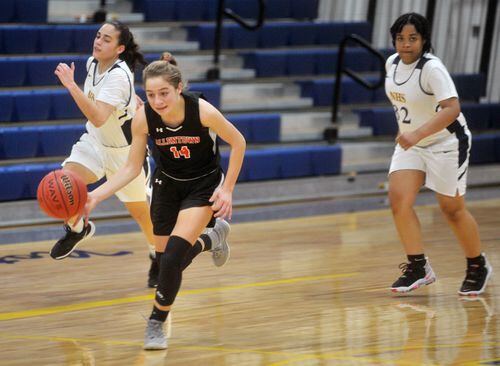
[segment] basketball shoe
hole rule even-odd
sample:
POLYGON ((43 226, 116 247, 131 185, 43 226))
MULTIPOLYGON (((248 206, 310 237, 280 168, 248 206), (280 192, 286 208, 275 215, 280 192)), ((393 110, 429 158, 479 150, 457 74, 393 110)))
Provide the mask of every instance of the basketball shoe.
POLYGON ((155 258, 150 255, 149 257, 151 261, 150 270, 149 268, 148 277, 148 287, 151 288, 156 288, 158 284, 159 267, 156 258, 155 258))
POLYGON ((145 333, 145 338, 144 342, 143 349, 148 350, 161 350, 167 348, 167 339, 163 330, 164 323, 160 321, 153 319, 149 319, 147 325, 145 333))
POLYGON ((53 247, 50 252, 50 256, 54 259, 58 260, 63 259, 70 255, 76 248, 80 243, 90 238, 94 235, 95 231, 95 226, 93 222, 89 221, 87 226, 79 233, 73 232, 68 225, 63 225, 66 232, 65 236, 58 241, 53 247))
POLYGON ((466 272, 466 276, 458 293, 461 295, 478 295, 484 292, 488 281, 493 271, 491 266, 486 257, 484 253, 480 254, 484 259, 484 265, 468 265, 466 272))
POLYGON ((416 289, 423 285, 428 285, 436 281, 436 277, 431 267, 428 259, 426 257, 426 262, 424 266, 413 262, 400 264, 399 268, 402 270, 403 274, 399 277, 397 281, 392 284, 391 289, 392 292, 403 293, 411 291, 416 289))
POLYGON ((230 249, 229 245, 227 241, 227 237, 230 231, 230 226, 228 222, 223 219, 217 218, 213 231, 217 235, 218 239, 217 243, 212 247, 211 251, 212 255, 212 259, 216 267, 220 267, 224 266, 228 262, 230 255, 230 249))

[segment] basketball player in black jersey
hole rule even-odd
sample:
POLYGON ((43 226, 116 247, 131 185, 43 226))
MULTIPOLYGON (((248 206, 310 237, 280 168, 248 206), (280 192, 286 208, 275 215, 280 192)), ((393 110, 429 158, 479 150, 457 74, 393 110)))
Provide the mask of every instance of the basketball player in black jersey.
POLYGON ((167 349, 167 343, 163 330, 163 326, 181 285, 182 271, 200 251, 210 250, 213 242, 217 240, 214 231, 200 236, 212 218, 232 218, 232 194, 242 165, 246 143, 240 132, 211 104, 200 98, 199 94, 184 91, 182 77, 174 59, 166 57, 171 61, 155 61, 146 67, 143 74, 147 103, 139 109, 132 123, 132 143, 128 160, 122 168, 104 184, 90 193, 85 210, 86 218, 94 207, 132 180, 140 173, 149 135, 152 139, 157 168, 152 179, 153 187, 151 213, 158 257, 160 261, 160 275, 152 312, 146 329, 144 349, 167 349), (228 170, 225 177, 219 163, 219 154, 216 138, 218 134, 231 148, 228 170))

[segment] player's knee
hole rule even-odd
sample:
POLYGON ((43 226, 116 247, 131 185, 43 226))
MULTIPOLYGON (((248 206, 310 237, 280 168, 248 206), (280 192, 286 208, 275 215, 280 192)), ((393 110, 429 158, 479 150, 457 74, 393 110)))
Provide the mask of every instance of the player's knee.
POLYGON ((169 237, 164 254, 162 258, 162 266, 169 266, 180 267, 183 262, 186 255, 192 246, 188 241, 183 238, 174 235, 169 237))

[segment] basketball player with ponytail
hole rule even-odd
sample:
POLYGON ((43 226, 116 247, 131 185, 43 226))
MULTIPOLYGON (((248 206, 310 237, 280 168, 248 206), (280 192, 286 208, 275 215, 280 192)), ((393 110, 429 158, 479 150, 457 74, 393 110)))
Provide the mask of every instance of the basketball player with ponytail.
MULTIPOLYGON (((86 61, 87 75, 83 92, 74 81, 74 64, 69 65, 61 63, 57 66, 55 73, 63 85, 69 92, 87 120, 86 131, 73 147, 70 155, 62 164, 64 170, 68 170, 75 174, 87 184, 93 183, 104 177, 109 179, 126 161, 131 141, 131 122, 136 110, 136 98, 133 71, 138 64, 146 64, 128 27, 121 22, 105 22, 98 31, 94 40, 92 56, 86 61)), ((154 257, 155 253, 152 226, 146 194, 146 174, 142 168, 137 177, 125 187, 116 193, 117 198, 122 201, 145 235, 149 244, 151 263, 148 282, 149 287, 154 287, 157 282, 158 268, 154 257)), ((64 259, 83 241, 91 237, 95 231, 95 225, 90 220, 86 226, 82 218, 72 217, 64 226, 66 233, 53 247, 50 254, 54 259, 64 259)))
POLYGON ((129 156, 124 166, 104 184, 89 193, 85 213, 86 217, 97 204, 121 189, 140 174, 148 138, 153 139, 153 152, 158 166, 152 178, 153 190, 151 205, 151 214, 160 267, 159 281, 152 311, 146 330, 144 349, 167 349, 167 342, 163 330, 163 325, 180 288, 183 271, 200 252, 213 249, 220 239, 217 228, 207 234, 201 234, 213 217, 219 220, 232 216, 232 194, 242 165, 246 143, 240 132, 212 105, 200 97, 199 93, 183 91, 184 82, 175 60, 170 54, 163 54, 163 60, 156 61, 147 66, 142 74, 148 102, 139 109, 132 123, 132 143, 129 156), (225 176, 222 171, 216 139, 217 135, 230 145, 229 167, 225 176))
POLYGON ((388 58, 386 65, 387 76, 385 83, 386 94, 393 105, 398 122, 399 130, 389 172, 389 196, 395 224, 409 261, 400 266, 404 273, 391 286, 392 292, 407 292, 435 282, 436 277, 424 252, 420 223, 412 206, 421 187, 425 186, 435 192, 441 211, 462 247, 467 263, 466 276, 458 292, 461 295, 478 295, 484 292, 492 271, 485 254, 481 252, 481 242, 477 223, 465 206, 466 181, 471 143, 471 135, 461 109, 455 85, 442 61, 432 54, 430 26, 425 17, 416 13, 407 13, 399 17, 391 27, 390 32, 397 52, 388 58))

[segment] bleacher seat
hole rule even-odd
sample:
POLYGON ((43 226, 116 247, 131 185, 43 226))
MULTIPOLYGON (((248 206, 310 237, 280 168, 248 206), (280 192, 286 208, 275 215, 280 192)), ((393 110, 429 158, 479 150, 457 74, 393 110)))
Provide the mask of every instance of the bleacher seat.
POLYGON ((40 52, 45 53, 62 53, 69 52, 73 50, 73 45, 74 33, 75 26, 58 25, 56 26, 47 26, 39 28, 40 52))
POLYGON ((43 126, 39 132, 39 155, 47 157, 60 156, 68 156, 71 151, 72 146, 77 142, 80 137, 85 131, 85 127, 83 123, 82 124, 72 125, 63 125, 43 126))
POLYGON ((495 143, 498 142, 498 135, 473 135, 470 156, 470 164, 483 164, 497 162, 500 161, 496 159, 496 151, 495 143))
POLYGON ((206 19, 207 13, 208 11, 207 7, 208 3, 207 0, 181 0, 183 1, 176 0, 175 3, 175 21, 200 21, 206 19))
POLYGON ((289 27, 289 23, 265 23, 262 28, 257 31, 259 35, 259 47, 264 48, 274 48, 283 47, 288 44, 289 27))
POLYGON ((50 95, 51 99, 52 114, 53 118, 57 120, 64 119, 85 118, 83 114, 80 110, 72 97, 66 89, 60 89, 58 90, 53 90, 50 95))
POLYGON ((227 116, 227 117, 243 135, 248 143, 276 143, 280 141, 281 122, 281 118, 279 114, 271 113, 250 113, 252 114, 232 115, 227 116))
POLYGON ((0 128, 0 158, 5 159, 15 159, 36 157, 38 146, 38 127, 28 126, 24 126, 22 127, 10 127, 0 128))
POLYGON ((461 103, 461 110, 467 121, 468 126, 470 130, 475 131, 481 131, 490 128, 490 104, 481 104, 461 103))
POLYGON ((16 0, 16 13, 17 21, 25 23, 43 23, 47 22, 48 4, 48 0, 16 0))
POLYGON ((258 31, 248 30, 236 24, 231 24, 226 27, 224 31, 227 32, 228 42, 228 48, 258 48, 259 36, 258 31))
POLYGON ((4 122, 13 121, 14 119, 14 98, 11 92, 7 91, 0 91, 0 121, 4 122))
POLYGON ((7 23, 13 21, 15 16, 15 0, 3 0, 1 1, 0 2, 0 23, 7 23))
MULTIPOLYGON (((342 154, 340 145, 330 145, 326 146, 305 146, 285 148, 273 148, 247 151, 243 165, 244 175, 240 175, 239 181, 254 181, 291 178, 318 175, 328 175, 339 174, 341 170, 341 162, 342 154)), ((227 169, 227 153, 222 154, 222 166, 227 169)))
POLYGON ((316 43, 320 45, 327 45, 340 44, 340 43, 344 37, 344 22, 331 22, 329 23, 318 23, 315 28, 316 32, 316 43))
POLYGON ((144 11, 145 21, 153 22, 162 21, 170 21, 175 20, 175 2, 171 0, 145 0, 143 5, 144 11))
POLYGON ((36 53, 38 50, 37 46, 38 42, 38 32, 36 27, 23 25, 8 25, 2 27, 3 48, 5 53, 10 54, 19 54, 36 53))
POLYGON ((311 23, 295 23, 290 26, 289 35, 289 45, 293 46, 312 45, 316 43, 316 26, 311 23))
POLYGON ((14 98, 14 110, 17 117, 17 121, 33 121, 48 120, 50 116, 51 106, 51 91, 43 90, 33 90, 31 91, 19 91, 13 92, 14 98))
POLYGON ((318 16, 318 10, 319 0, 291 0, 290 7, 291 17, 295 19, 316 19, 318 16))
POLYGON ((26 59, 23 57, 0 57, 0 86, 4 87, 11 86, 21 86, 25 84, 26 76, 26 59))
POLYGON ((296 51, 288 51, 286 58, 286 75, 294 76, 305 75, 313 75, 316 70, 315 64, 317 51, 313 50, 298 50, 296 51))
POLYGON ((478 102, 481 96, 485 95, 486 83, 486 78, 484 74, 454 74, 451 75, 456 87, 459 96, 462 101, 473 101, 478 102))
POLYGON ((24 198, 25 194, 26 180, 26 173, 25 166, 21 165, 15 165, 13 166, 0 166, 0 201, 9 201, 18 200, 24 198))

